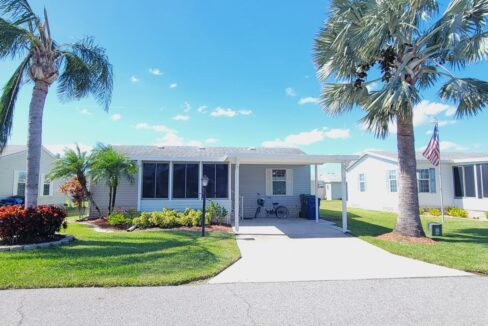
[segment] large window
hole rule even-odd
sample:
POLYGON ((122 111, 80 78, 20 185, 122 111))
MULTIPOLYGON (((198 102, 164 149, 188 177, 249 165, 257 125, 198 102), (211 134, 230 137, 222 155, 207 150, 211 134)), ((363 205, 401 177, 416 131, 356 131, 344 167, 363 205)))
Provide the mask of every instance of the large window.
POLYGON ((488 197, 488 164, 482 164, 481 167, 481 181, 483 192, 483 197, 488 197))
POLYGON ((151 198, 164 199, 168 198, 169 167, 169 163, 143 163, 142 192, 142 197, 150 199, 151 198))
POLYGON ((389 170, 388 173, 387 179, 389 192, 394 193, 396 193, 398 190, 397 179, 397 175, 396 170, 389 170))
POLYGON ((454 189, 455 193, 455 197, 476 197, 476 183, 475 178, 474 165, 466 165, 462 166, 457 166, 453 167, 454 189))
POLYGON ((199 174, 199 164, 173 164, 173 198, 198 198, 199 174))
POLYGON ((21 196, 25 196, 26 176, 26 172, 24 171, 16 171, 16 182, 14 191, 14 195, 21 196))
POLYGON ((286 195, 286 181, 287 177, 286 174, 287 170, 285 169, 273 169, 272 172, 272 194, 275 195, 286 195))
POLYGON ((205 175, 209 178, 209 182, 206 190, 206 194, 207 198, 228 198, 228 164, 203 164, 203 175, 205 175))
POLYGON ((359 189, 360 192, 366 192, 367 187, 366 176, 364 173, 360 173, 358 177, 359 189))
POLYGON ((417 170, 418 190, 419 193, 429 193, 431 192, 430 187, 430 173, 429 169, 420 169, 418 170, 417 170))

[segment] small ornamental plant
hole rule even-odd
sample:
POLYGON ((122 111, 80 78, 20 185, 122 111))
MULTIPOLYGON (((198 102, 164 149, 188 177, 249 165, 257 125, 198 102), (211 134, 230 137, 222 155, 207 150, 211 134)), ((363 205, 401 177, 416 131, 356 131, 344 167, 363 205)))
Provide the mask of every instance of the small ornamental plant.
POLYGON ((59 207, 55 206, 40 205, 34 208, 24 208, 20 206, 8 206, 0 207, 0 243, 5 244, 22 244, 35 243, 55 240, 55 233, 68 226, 65 220, 67 215, 65 210, 59 207))

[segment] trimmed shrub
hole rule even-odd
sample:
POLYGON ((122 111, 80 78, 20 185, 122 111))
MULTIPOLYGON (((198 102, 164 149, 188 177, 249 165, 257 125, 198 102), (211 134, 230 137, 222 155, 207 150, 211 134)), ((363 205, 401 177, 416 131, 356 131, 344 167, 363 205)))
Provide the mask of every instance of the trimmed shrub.
POLYGON ((107 219, 107 223, 110 225, 115 226, 130 227, 133 223, 133 221, 135 218, 140 216, 140 214, 137 210, 133 209, 128 209, 126 210, 116 210, 109 215, 107 219))
POLYGON ((442 213, 440 209, 438 208, 428 208, 427 211, 428 214, 434 216, 441 216, 442 213))
MULTIPOLYGON (((201 224, 201 220, 202 212, 199 210, 190 209, 186 209, 181 212, 165 208, 160 212, 157 211, 153 212, 144 212, 137 218, 133 219, 133 224, 139 228, 143 229, 152 227, 167 228, 171 228, 183 226, 190 227, 194 226, 198 226, 201 224)), ((210 217, 207 213, 206 224, 210 224, 210 217)))
POLYGON ((228 211, 217 203, 213 201, 210 201, 210 204, 206 213, 206 218, 207 218, 212 222, 216 224, 222 224, 223 220, 227 217, 228 213, 228 211))
POLYGON ((0 241, 7 244, 26 243, 33 243, 53 240, 56 232, 60 231, 61 227, 66 228, 67 226, 65 219, 67 215, 65 210, 55 206, 40 205, 35 208, 24 208, 20 206, 8 206, 0 207, 0 241))
POLYGON ((155 226, 163 228, 170 228, 174 227, 179 226, 178 219, 178 213, 176 210, 172 210, 164 208, 162 212, 152 212, 151 215, 150 222, 155 226))
POLYGON ((154 227, 154 226, 151 221, 151 216, 152 218, 151 212, 144 212, 142 213, 141 213, 140 217, 133 219, 133 225, 137 226, 139 228, 144 229, 152 227, 154 227))
POLYGON ((464 209, 456 207, 446 207, 445 212, 447 215, 457 217, 461 217, 465 218, 468 217, 468 212, 464 209))
POLYGON ((425 208, 419 208, 419 215, 424 215, 426 211, 425 208))

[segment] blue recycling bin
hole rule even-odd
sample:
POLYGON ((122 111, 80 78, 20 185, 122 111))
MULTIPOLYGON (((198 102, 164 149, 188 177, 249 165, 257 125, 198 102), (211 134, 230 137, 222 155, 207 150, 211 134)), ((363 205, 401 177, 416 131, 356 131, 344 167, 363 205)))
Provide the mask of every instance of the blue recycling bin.
MULTIPOLYGON (((316 216, 316 205, 315 196, 308 196, 307 199, 307 218, 310 220, 315 220, 316 216)), ((320 206, 320 197, 318 200, 319 208, 320 206)))

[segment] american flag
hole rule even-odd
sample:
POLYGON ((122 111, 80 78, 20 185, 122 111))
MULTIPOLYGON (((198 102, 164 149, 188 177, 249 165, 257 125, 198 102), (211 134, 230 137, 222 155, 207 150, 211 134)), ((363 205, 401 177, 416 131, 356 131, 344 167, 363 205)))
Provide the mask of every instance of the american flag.
POLYGON ((432 137, 427 146, 427 147, 423 153, 423 156, 429 160, 434 166, 438 166, 440 162, 440 148, 439 139, 438 128, 438 124, 436 124, 434 130, 432 137))

